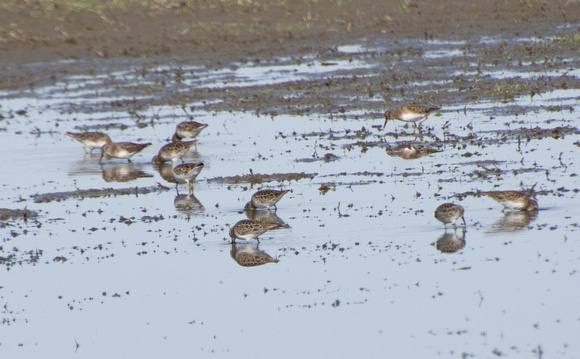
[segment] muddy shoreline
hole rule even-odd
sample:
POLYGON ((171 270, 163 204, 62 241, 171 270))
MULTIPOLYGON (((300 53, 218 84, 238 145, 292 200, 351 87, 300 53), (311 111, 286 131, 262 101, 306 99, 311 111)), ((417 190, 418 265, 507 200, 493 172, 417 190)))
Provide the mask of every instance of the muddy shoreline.
POLYGON ((49 0, 0 11, 0 51, 0 120, 0 143, 6 148, 2 187, 0 264, 5 268, 0 285, 0 351, 3 357, 73 356, 179 357, 186 353, 195 357, 321 357, 415 357, 456 356, 478 358, 498 356, 568 358, 580 353, 574 294, 579 268, 577 151, 580 137, 578 110, 580 68, 578 24, 570 23, 579 2, 504 1, 500 2, 451 1, 265 2, 258 0, 139 0, 162 7, 73 11, 60 7, 39 14, 44 3, 77 4, 75 0, 49 0), (151 159, 171 138, 179 122, 193 119, 208 124, 183 161, 205 163, 192 194, 172 176, 172 164, 151 164, 151 159), (115 141, 152 142, 129 162, 87 152, 65 132, 104 131, 115 141), (397 120, 384 124, 384 110, 412 101, 443 108, 417 128, 397 120), (534 189, 539 211, 502 211, 502 204, 480 195, 483 191, 534 189), (246 218, 284 225, 247 242, 233 244, 228 230, 246 218), (292 190, 272 210, 242 211, 252 193, 263 188, 292 190), (455 229, 434 217, 434 210, 447 201, 465 208, 465 220, 455 229))
MULTIPOLYGON (((215 0, 197 3, 171 1, 148 7, 131 3, 127 6, 111 9, 101 8, 82 11, 64 6, 26 3, 7 4, 0 12, 0 23, 9 25, 0 28, 0 64, 4 75, 0 82, 0 88, 23 88, 43 80, 58 80, 59 73, 46 68, 38 69, 27 67, 23 74, 21 64, 71 59, 188 55, 195 54, 213 65, 223 65, 244 59, 252 60, 266 57, 303 54, 324 49, 331 52, 334 47, 370 36, 394 39, 435 39, 473 40, 477 43, 483 37, 503 36, 507 38, 524 37, 544 38, 575 31, 574 14, 580 13, 580 5, 576 1, 560 0, 549 3, 517 1, 491 2, 449 0, 433 2, 427 1, 402 2, 398 1, 298 2, 240 2, 215 0)), ((75 69, 60 69, 64 74, 74 73, 75 69)), ((558 52, 548 49, 547 56, 558 52)))

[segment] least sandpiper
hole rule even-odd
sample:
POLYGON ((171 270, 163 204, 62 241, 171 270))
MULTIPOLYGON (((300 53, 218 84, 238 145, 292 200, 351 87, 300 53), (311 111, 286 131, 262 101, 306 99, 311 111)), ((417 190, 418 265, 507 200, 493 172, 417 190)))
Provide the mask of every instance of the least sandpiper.
POLYGON ((504 206, 502 213, 506 209, 514 210, 529 211, 533 211, 538 209, 538 205, 535 199, 530 198, 533 194, 533 190, 537 184, 534 184, 530 189, 522 191, 498 191, 478 192, 493 199, 498 202, 504 206))
POLYGON ((413 103, 409 103, 401 106, 395 109, 387 110, 385 113, 385 120, 383 128, 385 127, 388 120, 395 119, 406 122, 415 122, 422 119, 416 126, 420 130, 421 125, 427 118, 428 114, 435 111, 441 109, 437 107, 427 107, 419 105, 413 103))
MULTIPOLYGON (((193 182, 198 175, 204 167, 204 163, 186 163, 177 166, 173 168, 173 175, 176 181, 184 181, 188 183, 189 189, 189 194, 193 194, 193 182)), ((177 189, 177 183, 176 186, 177 189)))
POLYGON ((131 157, 145 148, 152 143, 148 143, 140 144, 128 142, 121 142, 117 143, 111 142, 103 146, 101 150, 101 155, 99 161, 100 163, 105 154, 109 156, 122 159, 126 159, 131 163, 131 157))
POLYGON ((208 126, 207 124, 204 124, 193 121, 189 121, 185 122, 181 122, 176 126, 176 130, 171 141, 176 142, 180 142, 184 140, 191 140, 195 138, 202 130, 208 126))
POLYGON ((230 228, 229 234, 234 243, 236 238, 245 239, 247 242, 258 237, 267 231, 271 229, 279 228, 281 226, 276 223, 267 223, 267 222, 249 219, 239 220, 234 226, 230 228))
POLYGON ((95 149, 101 149, 108 143, 112 142, 108 135, 100 132, 89 132, 77 133, 67 132, 66 134, 71 137, 80 142, 84 145, 83 149, 87 154, 91 152, 95 149), (89 151, 86 150, 89 149, 89 151))
POLYGON ((191 146, 194 145, 197 140, 187 142, 172 142, 165 145, 160 149, 158 154, 152 158, 152 163, 156 164, 172 161, 174 165, 185 153, 187 153, 191 146))
POLYGON ((284 190, 280 191, 276 190, 260 190, 252 195, 251 200, 247 202, 244 208, 246 210, 253 210, 259 208, 269 208, 273 206, 277 211, 276 203, 287 193, 291 190, 284 190))
POLYGON ((263 265, 269 263, 277 263, 280 261, 276 258, 272 258, 269 254, 261 250, 260 251, 258 244, 253 244, 247 243, 239 245, 232 243, 232 248, 230 252, 231 257, 241 266, 247 267, 263 265))
POLYGON ((459 205, 451 203, 444 203, 436 208, 435 213, 435 218, 444 224, 446 229, 446 224, 453 224, 454 229, 456 229, 456 222, 458 218, 462 218, 465 227, 466 223, 464 217, 464 208, 459 205))

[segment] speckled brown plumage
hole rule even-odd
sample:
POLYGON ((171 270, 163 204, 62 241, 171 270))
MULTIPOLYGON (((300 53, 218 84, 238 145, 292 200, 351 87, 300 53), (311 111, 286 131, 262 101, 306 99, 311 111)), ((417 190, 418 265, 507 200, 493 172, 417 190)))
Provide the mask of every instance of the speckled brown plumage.
POLYGON ((478 192, 493 199, 504 206, 503 212, 506 208, 512 210, 518 210, 533 211, 538 209, 538 205, 536 200, 532 198, 534 187, 535 189, 536 183, 530 189, 522 191, 515 191, 511 190, 503 191, 496 191, 478 192))
POLYGON ((126 159, 131 163, 131 157, 145 148, 151 145, 151 143, 140 144, 128 142, 121 142, 117 143, 111 142, 102 147, 100 162, 105 154, 109 156, 122 159, 126 159))
POLYGON ((257 237, 269 230, 280 227, 280 225, 276 223, 271 223, 260 221, 248 219, 244 219, 239 221, 230 229, 229 234, 233 242, 237 238, 244 239, 247 241, 254 239, 257 239, 257 237))
POLYGON ((108 135, 100 132, 89 132, 77 133, 67 132, 66 134, 76 140, 80 142, 84 145, 83 149, 87 154, 91 152, 95 149, 101 149, 108 143, 112 142, 108 135), (88 147, 89 151, 86 151, 88 147))
POLYGON ((172 138, 172 142, 180 142, 184 140, 191 140, 195 138, 202 130, 208 126, 207 124, 200 123, 193 121, 180 122, 176 127, 176 130, 172 138))
POLYGON ((193 182, 198 175, 204 167, 204 163, 187 163, 180 165, 173 168, 173 175, 176 180, 184 181, 188 184, 189 188, 189 194, 193 194, 193 182))
POLYGON ((454 229, 456 229, 456 222, 458 218, 462 218, 465 227, 466 223, 464 217, 464 208, 459 205, 451 203, 444 203, 436 208, 435 213, 435 218, 444 224, 446 229, 446 224, 453 224, 454 229))
POLYGON ((175 164, 184 154, 188 152, 190 148, 194 145, 197 140, 187 142, 172 142, 165 145, 160 149, 157 155, 152 158, 152 163, 156 164, 163 163, 169 161, 173 162, 175 164))
POLYGON ((252 210, 258 208, 269 208, 273 206, 277 210, 276 203, 287 193, 291 190, 284 190, 280 191, 276 190, 262 190, 253 194, 250 201, 245 204, 245 210, 252 210))
POLYGON ((437 107, 427 107, 415 104, 416 103, 410 103, 401 106, 395 109, 390 109, 385 112, 385 121, 383 127, 384 128, 388 120, 394 119, 406 122, 415 122, 422 119, 416 126, 420 129, 421 125, 427 118, 428 114, 435 111, 441 109, 437 107))

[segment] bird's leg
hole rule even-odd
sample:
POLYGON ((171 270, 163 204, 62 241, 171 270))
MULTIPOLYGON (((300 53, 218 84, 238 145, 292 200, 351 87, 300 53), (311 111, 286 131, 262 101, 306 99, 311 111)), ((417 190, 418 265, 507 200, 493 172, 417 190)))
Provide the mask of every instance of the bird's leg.
POLYGON ((418 130, 421 131, 421 126, 423 122, 428 118, 426 117, 421 121, 419 121, 419 123, 417 125, 418 130))

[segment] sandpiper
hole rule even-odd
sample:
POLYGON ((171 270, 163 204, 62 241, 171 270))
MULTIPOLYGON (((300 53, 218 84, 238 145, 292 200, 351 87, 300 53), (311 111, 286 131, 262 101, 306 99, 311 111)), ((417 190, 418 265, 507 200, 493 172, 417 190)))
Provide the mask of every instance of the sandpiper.
POLYGON ((416 126, 420 131, 421 124, 427 119, 428 114, 435 111, 441 109, 437 107, 427 107, 415 104, 416 103, 410 103, 401 106, 395 109, 390 109, 385 112, 385 121, 383 127, 385 127, 388 120, 395 119, 406 122, 415 122, 422 119, 416 126))
POLYGON ((273 206, 277 211, 276 203, 287 193, 291 190, 284 190, 280 191, 276 190, 260 190, 252 195, 251 200, 245 204, 244 210, 253 210, 259 208, 269 208, 273 206))
MULTIPOLYGON (((188 193, 190 196, 193 192, 193 182, 198 175, 204 167, 204 163, 186 163, 177 166, 173 168, 172 172, 175 179, 187 182, 189 187, 189 191, 188 193)), ((177 189, 177 183, 176 186, 177 189)))
POLYGON ((253 239, 257 239, 257 237, 261 235, 267 231, 271 229, 279 228, 281 226, 276 223, 269 223, 267 222, 249 219, 239 220, 234 226, 230 228, 229 234, 232 239, 234 243, 236 238, 244 239, 248 242, 253 239))
POLYGON ((172 138, 172 142, 180 142, 184 140, 191 140, 195 138, 202 130, 208 126, 207 124, 204 124, 193 121, 188 121, 186 122, 182 122, 177 125, 176 130, 172 138))
POLYGON ((538 209, 538 205, 536 199, 530 198, 533 194, 533 190, 537 184, 534 184, 530 189, 522 191, 515 191, 511 190, 505 191, 498 191, 478 192, 493 199, 498 202, 504 206, 502 213, 506 209, 514 210, 529 211, 533 211, 538 209))
POLYGON ((153 157, 152 163, 156 164, 163 163, 168 161, 172 161, 174 165, 190 148, 197 140, 187 142, 172 142, 165 145, 160 149, 158 154, 153 157))
POLYGON ((105 154, 109 156, 122 159, 126 159, 131 163, 131 157, 145 148, 152 143, 148 143, 140 144, 128 142, 121 142, 117 143, 111 142, 103 146, 101 150, 101 155, 99 161, 100 163, 105 154))
POLYGON ((77 133, 67 132, 66 134, 71 137, 80 142, 84 145, 83 149, 87 154, 91 153, 95 149, 100 149, 108 143, 112 142, 108 135, 100 132, 89 132, 77 133), (86 150, 89 149, 89 151, 86 150))
POLYGON ((466 223, 464 217, 464 208, 459 205, 451 203, 444 203, 436 208, 435 213, 435 218, 444 224, 446 229, 446 224, 453 224, 454 229, 456 229, 456 222, 458 218, 462 218, 465 227, 466 223))
POLYGON ((277 263, 280 261, 276 258, 273 258, 265 252, 259 249, 258 244, 252 244, 246 243, 241 245, 237 245, 234 243, 232 243, 232 248, 230 252, 231 257, 241 266, 247 267, 263 265, 269 263, 277 263))

